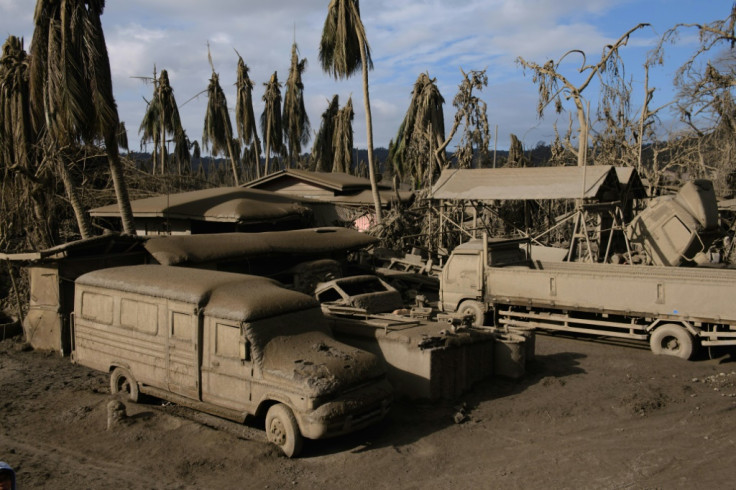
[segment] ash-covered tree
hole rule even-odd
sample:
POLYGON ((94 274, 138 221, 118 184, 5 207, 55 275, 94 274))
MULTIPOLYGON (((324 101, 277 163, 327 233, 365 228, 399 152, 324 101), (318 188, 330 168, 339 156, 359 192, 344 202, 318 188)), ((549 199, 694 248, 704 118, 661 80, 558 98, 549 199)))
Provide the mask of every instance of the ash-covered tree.
POLYGON ((268 83, 263 84, 266 88, 263 98, 265 104, 263 113, 261 115, 261 130, 265 137, 265 165, 264 176, 271 172, 270 156, 272 151, 279 155, 283 153, 283 129, 281 115, 281 85, 278 81, 277 72, 274 72, 271 77, 268 83))
POLYGON ((310 170, 321 172, 327 172, 332 170, 334 158, 334 150, 333 145, 334 131, 336 119, 339 113, 339 97, 336 93, 328 104, 328 106, 321 116, 321 121, 320 126, 315 138, 310 158, 310 170))
POLYGON ((202 145, 206 150, 211 146, 213 156, 223 153, 227 153, 231 163, 233 177, 235 185, 239 185, 238 169, 237 160, 240 156, 233 149, 233 132, 225 95, 219 83, 219 76, 215 71, 211 56, 208 48, 208 58, 212 69, 212 73, 207 90, 208 102, 205 117, 202 139, 202 145))
MULTIPOLYGON (((464 127, 463 135, 455 153, 456 164, 461 168, 470 168, 474 166, 481 167, 488 166, 490 159, 489 147, 490 141, 490 133, 487 115, 487 105, 474 91, 480 92, 489 83, 485 70, 480 71, 472 70, 467 73, 461 69, 463 79, 453 100, 453 105, 456 110, 454 122, 449 135, 442 144, 435 152, 436 160, 441 161, 443 153, 456 134, 461 123, 464 127)), ((445 163, 445 168, 450 163, 445 163)))
POLYGON ((288 149, 288 167, 297 165, 303 145, 308 145, 311 129, 304 101, 304 86, 302 80, 302 75, 306 68, 307 62, 306 58, 299 60, 299 54, 297 44, 293 42, 292 49, 290 71, 285 87, 282 120, 283 127, 288 149))
MULTIPOLYGON (((178 146, 183 137, 182 133, 183 129, 176 100, 169 79, 167 70, 161 70, 160 76, 156 77, 156 67, 153 75, 154 90, 151 100, 148 105, 139 129, 141 136, 141 144, 151 141, 154 147, 153 158, 153 173, 156 174, 156 157, 158 157, 158 168, 161 175, 166 173, 167 134, 178 146)), ((181 175, 181 168, 179 167, 178 175, 181 175)))
POLYGON ((252 91, 254 87, 254 83, 249 77, 249 69, 242 57, 238 54, 237 80, 236 83, 236 113, 235 120, 241 145, 244 146, 254 144, 249 154, 249 160, 246 161, 249 167, 248 172, 251 175, 254 168, 256 178, 260 178, 260 165, 261 143, 258 137, 256 119, 253 107, 253 100, 252 91))
POLYGON ((415 188, 419 188, 425 183, 430 185, 433 173, 442 169, 447 161, 444 150, 436 155, 435 150, 441 147, 445 139, 444 113, 443 108, 444 100, 436 83, 436 78, 430 78, 427 73, 421 73, 417 79, 414 85, 409 106, 395 138, 395 143, 389 145, 389 160, 392 164, 395 172, 403 182, 410 176, 415 188))
POLYGON ((578 144, 577 149, 569 149, 576 152, 578 166, 585 166, 589 135, 588 118, 583 91, 587 88, 595 77, 607 72, 614 75, 621 70, 623 63, 619 55, 620 48, 626 46, 631 35, 650 24, 641 23, 629 30, 613 43, 604 47, 600 58, 596 63, 588 64, 585 52, 581 50, 571 50, 562 55, 557 61, 549 60, 541 65, 518 56, 517 62, 523 67, 524 71, 529 70, 533 73, 533 82, 538 85, 539 97, 537 109, 538 117, 543 117, 545 109, 552 104, 559 115, 563 109, 563 100, 572 100, 574 104, 578 127, 578 144), (578 81, 562 73, 561 66, 568 56, 575 54, 583 58, 577 72, 582 78, 578 81))
POLYGON ((353 131, 352 124, 354 117, 352 98, 349 98, 345 106, 339 110, 335 118, 334 129, 334 133, 332 141, 333 151, 333 161, 332 172, 352 173, 353 165, 353 131))
POLYGON ((347 78, 362 68, 363 91, 366 119, 366 128, 369 176, 375 208, 377 225, 382 222, 382 212, 380 196, 377 185, 376 164, 374 160, 372 116, 370 105, 368 74, 368 70, 373 68, 372 60, 365 30, 360 15, 359 0, 331 0, 328 6, 328 10, 320 42, 319 57, 323 70, 336 78, 347 78))
POLYGON ((100 141, 104 142, 114 189, 121 215, 124 233, 135 234, 132 211, 118 148, 117 137, 119 118, 113 93, 110 66, 101 20, 105 5, 105 0, 38 0, 34 14, 35 25, 31 47, 30 88, 31 92, 30 103, 36 133, 47 135, 48 148, 57 149, 81 142, 94 144, 100 141))
POLYGON ((676 109, 681 119, 690 130, 688 134, 680 135, 678 143, 686 142, 691 151, 677 153, 688 158, 675 162, 682 167, 686 167, 691 176, 709 178, 713 180, 720 195, 732 194, 734 190, 736 143, 736 113, 734 109, 734 91, 736 84, 736 4, 733 4, 725 18, 708 23, 684 23, 676 25, 664 33, 652 57, 657 62, 663 62, 666 45, 677 42, 681 35, 695 31, 698 35, 698 43, 694 51, 677 70, 674 81, 677 90, 676 109))

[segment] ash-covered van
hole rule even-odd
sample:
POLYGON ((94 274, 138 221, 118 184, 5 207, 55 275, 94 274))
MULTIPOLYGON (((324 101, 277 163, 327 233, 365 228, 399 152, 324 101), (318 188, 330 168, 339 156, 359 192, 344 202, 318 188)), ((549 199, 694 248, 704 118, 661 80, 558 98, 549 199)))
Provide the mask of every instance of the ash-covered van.
POLYGON ((303 437, 317 439, 354 431, 382 419, 388 411, 392 398, 392 390, 381 365, 372 354, 333 340, 317 301, 309 296, 283 288, 279 283, 266 278, 215 271, 151 265, 140 265, 99 270, 80 276, 76 282, 73 334, 73 362, 111 373, 112 393, 125 392, 131 401, 136 401, 141 392, 237 421, 244 421, 247 415, 265 415, 267 436, 290 457, 299 453, 303 437))

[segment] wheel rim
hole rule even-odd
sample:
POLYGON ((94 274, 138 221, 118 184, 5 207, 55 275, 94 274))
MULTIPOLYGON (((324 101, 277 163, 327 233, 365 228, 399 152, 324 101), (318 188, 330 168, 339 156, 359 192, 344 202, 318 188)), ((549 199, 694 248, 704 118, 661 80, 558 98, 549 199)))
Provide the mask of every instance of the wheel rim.
POLYGON ((121 392, 129 394, 130 392, 130 384, 126 377, 122 377, 118 379, 117 386, 119 392, 121 392))
POLYGON ((286 432, 283 424, 280 419, 277 418, 272 421, 270 428, 271 441, 280 446, 284 446, 286 439, 286 432))
POLYGON ((677 352, 680 348, 680 344, 678 339, 673 336, 665 337, 662 341, 662 348, 668 351, 673 352, 677 352))

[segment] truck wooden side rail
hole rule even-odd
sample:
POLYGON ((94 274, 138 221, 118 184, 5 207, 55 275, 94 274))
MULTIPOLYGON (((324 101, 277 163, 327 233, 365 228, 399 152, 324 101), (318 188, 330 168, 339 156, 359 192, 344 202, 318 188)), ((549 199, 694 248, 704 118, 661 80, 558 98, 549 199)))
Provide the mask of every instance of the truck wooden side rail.
POLYGON ((456 248, 443 270, 440 294, 442 310, 475 314, 477 323, 489 312, 493 312, 498 325, 531 326, 545 329, 632 339, 649 340, 653 353, 689 358, 697 343, 706 346, 736 346, 736 270, 703 268, 687 268, 531 261, 519 246, 520 240, 484 243, 480 240, 473 240, 456 248))

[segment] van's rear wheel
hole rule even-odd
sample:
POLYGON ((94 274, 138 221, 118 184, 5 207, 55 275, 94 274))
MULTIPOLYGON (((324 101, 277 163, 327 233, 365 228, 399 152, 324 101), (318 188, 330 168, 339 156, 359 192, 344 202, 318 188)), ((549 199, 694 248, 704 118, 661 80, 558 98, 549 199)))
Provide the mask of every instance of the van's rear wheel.
POLYGON ((694 341, 693 337, 684 327, 674 324, 664 324, 655 329, 650 338, 650 347, 653 353, 657 355, 667 355, 687 359, 691 357, 694 347, 694 341))
POLYGON ((268 441, 279 447, 288 458, 294 457, 300 453, 303 443, 303 439, 293 412, 285 404, 277 404, 270 407, 266 416, 266 432, 268 441))
POLYGON ((461 316, 473 316, 472 326, 477 327, 482 327, 485 323, 485 316, 486 312, 484 306, 480 302, 472 300, 466 300, 461 303, 458 312, 461 316))
POLYGON ((110 390, 113 395, 123 394, 127 400, 136 403, 139 401, 139 391, 137 382, 127 369, 120 367, 116 367, 112 372, 110 378, 110 390))

